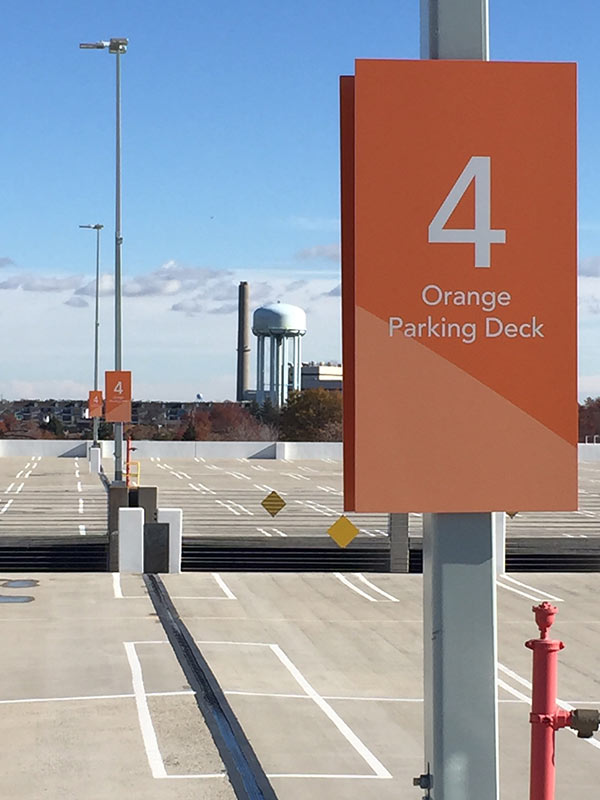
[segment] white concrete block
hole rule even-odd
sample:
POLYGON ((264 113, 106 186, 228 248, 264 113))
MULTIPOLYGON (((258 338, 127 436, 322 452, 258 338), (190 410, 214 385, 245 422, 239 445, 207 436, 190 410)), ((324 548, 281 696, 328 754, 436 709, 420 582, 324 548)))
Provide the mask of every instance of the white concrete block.
POLYGON ((182 538, 183 520, 182 510, 174 508, 159 508, 157 511, 157 522, 162 523, 167 523, 169 526, 169 573, 181 573, 182 538))
POLYGON ((100 473, 102 460, 101 459, 101 448, 93 446, 89 448, 89 469, 90 473, 100 473))
POLYGON ((118 515, 119 547, 119 572, 140 574, 144 572, 144 539, 143 535, 144 517, 144 510, 140 508, 120 508, 118 515))

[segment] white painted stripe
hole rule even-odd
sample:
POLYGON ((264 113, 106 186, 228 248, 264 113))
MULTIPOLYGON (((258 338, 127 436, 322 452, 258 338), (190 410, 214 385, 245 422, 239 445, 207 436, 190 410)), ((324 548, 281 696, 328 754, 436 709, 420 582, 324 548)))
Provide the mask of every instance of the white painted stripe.
POLYGON ((37 462, 32 465, 32 469, 35 469, 37 466, 39 462, 37 462))
POLYGON ((228 503, 239 508, 244 512, 249 515, 253 515, 255 514, 242 505, 234 501, 230 500, 229 499, 228 503))
POLYGON ((504 584, 499 580, 497 580, 497 586, 517 594, 521 596, 537 602, 542 602, 543 598, 540 596, 536 596, 522 591, 510 586, 504 584))
POLYGON ((200 488, 195 486, 194 484, 190 483, 188 483, 188 486, 197 492, 200 492, 201 490, 200 488))
POLYGON ((120 579, 120 573, 116 572, 112 574, 113 589, 114 599, 123 599, 123 597, 120 579))
POLYGON ((271 650, 286 668, 305 692, 313 699, 315 703, 338 729, 342 735, 371 768, 378 777, 391 779, 392 775, 352 730, 334 710, 316 691, 278 645, 272 644, 271 650))
POLYGON ((23 481, 17 488, 15 491, 17 492, 15 493, 20 493, 22 490, 24 486, 24 485, 23 481))
POLYGON ((498 687, 503 689, 511 694, 521 702, 530 703, 530 698, 520 692, 501 679, 497 678, 498 687))
POLYGON ((24 469, 26 470, 31 466, 31 462, 29 462, 26 464, 24 469))
POLYGON ((545 591, 529 585, 521 582, 506 574, 502 574, 502 579, 508 581, 524 588, 529 589, 536 592, 541 592, 543 591, 544 597, 554 600, 558 602, 564 602, 564 600, 545 591))
POLYGON ((203 484, 199 482, 198 481, 198 486, 203 490, 208 493, 214 495, 217 493, 213 490, 203 484))
POLYGON ((82 498, 80 498, 79 501, 79 513, 82 514, 83 514, 84 509, 83 506, 83 502, 84 502, 82 498))
POLYGON ((218 573, 212 573, 213 577, 228 599, 236 600, 237 598, 229 588, 225 582, 218 573))
POLYGON ((82 488, 81 481, 78 481, 77 484, 77 488, 78 492, 82 492, 82 488))
POLYGON ((0 705, 37 703, 56 702, 81 701, 92 700, 105 700, 131 698, 135 696, 133 693, 123 693, 121 694, 95 695, 81 696, 68 696, 60 697, 38 698, 25 698, 0 700, 0 705))
POLYGON ((10 493, 11 490, 14 485, 14 482, 10 484, 5 491, 5 493, 10 493))
POLYGON ((359 531, 360 532, 372 537, 375 537, 376 535, 368 530, 360 528, 359 531))
POLYGON ((79 469, 76 469, 75 471, 75 475, 78 479, 80 477, 80 473, 79 469))
POLYGON ((0 514, 2 514, 6 512, 6 511, 10 506, 13 502, 13 499, 9 499, 6 503, 2 509, 0 509, 0 514))
POLYGON ((191 480, 191 476, 184 472, 181 472, 181 476, 182 475, 189 480, 191 480))
POLYGON ((399 599, 389 594, 365 578, 363 574, 359 573, 355 573, 356 577, 376 592, 387 598, 393 602, 400 602, 399 599))
POLYGON ((282 537, 287 537, 287 534, 276 528, 273 528, 274 531, 282 537))
MULTIPOLYGON (((532 683, 519 675, 502 664, 498 662, 498 669, 510 677, 518 683, 528 688, 531 693, 532 683)), ((556 702, 557 706, 568 711, 572 711, 576 708, 569 703, 557 697, 556 702)), ((593 738, 585 738, 584 741, 595 748, 600 749, 600 740, 593 738)), ((502 688, 506 688, 511 694, 517 696, 517 690, 512 689, 505 683, 502 688)), ((567 727, 566 729, 573 735, 578 735, 575 730, 567 727)), ((525 697, 526 702, 530 703, 530 697, 525 697)))
POLYGON ((392 774, 383 775, 375 774, 371 775, 367 774, 323 774, 285 773, 268 773, 266 778, 285 778, 289 779, 293 778, 306 779, 351 779, 355 780, 359 779, 370 780, 379 780, 392 778, 392 774))
POLYGON ((142 669, 135 649, 135 645, 131 642, 123 642, 132 674, 132 681, 141 732, 150 768, 154 778, 163 778, 167 775, 160 752, 148 705, 143 682, 142 669))
POLYGON ((335 572, 334 575, 335 577, 354 591, 367 599, 372 602, 378 602, 377 600, 366 593, 354 585, 340 573, 335 572))
POLYGON ((25 477, 26 480, 31 474, 31 469, 27 471, 24 477, 25 477))
POLYGON ((22 470, 18 472, 15 477, 18 479, 21 477, 24 471, 25 470, 22 470))
POLYGON ((150 457, 151 462, 154 462, 155 460, 155 458, 154 457, 150 457))
POLYGON ((214 501, 216 502, 216 503, 221 505, 234 514, 238 516, 240 516, 240 512, 239 512, 226 503, 218 499, 214 501))
POLYGON ((85 525, 81 524, 79 526, 79 531, 80 535, 86 535, 86 530, 85 525))
POLYGON ((268 537, 272 537, 272 534, 266 531, 265 529, 261 528, 257 528, 257 532, 258 531, 264 534, 264 535, 268 537))

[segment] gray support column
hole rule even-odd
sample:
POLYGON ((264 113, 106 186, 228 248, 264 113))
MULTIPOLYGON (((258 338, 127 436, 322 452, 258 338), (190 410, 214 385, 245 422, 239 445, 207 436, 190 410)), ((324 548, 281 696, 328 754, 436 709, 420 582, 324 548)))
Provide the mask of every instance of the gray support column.
POLYGON ((265 369, 265 339, 264 335, 259 335, 257 345, 257 374, 256 378, 257 384, 257 402, 260 404, 264 403, 265 369))
POLYGON ((276 347, 277 343, 275 338, 272 333, 269 337, 270 349, 270 399, 272 404, 276 406, 276 347))
POLYGON ((409 540, 408 513, 390 513, 389 518, 390 560, 390 571, 393 573, 409 573, 409 540))
POLYGON ((494 519, 491 513, 459 514, 424 514, 423 549, 424 664, 425 714, 425 763, 432 777, 431 800, 497 800, 498 796, 496 602, 495 579, 494 519))
MULTIPOLYGON (((424 514, 423 549, 425 772, 429 775, 431 800, 498 800, 499 789, 498 770, 496 602, 496 516, 491 513, 424 514)), ((488 0, 421 0, 421 58, 488 60, 489 55, 488 20, 488 0)))

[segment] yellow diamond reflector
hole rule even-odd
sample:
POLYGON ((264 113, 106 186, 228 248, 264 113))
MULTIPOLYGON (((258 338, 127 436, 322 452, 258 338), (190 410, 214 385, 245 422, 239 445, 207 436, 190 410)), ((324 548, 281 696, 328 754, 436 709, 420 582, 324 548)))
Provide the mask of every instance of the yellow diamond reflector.
POLYGON ((359 531, 358 529, 346 516, 342 515, 327 531, 334 541, 341 547, 345 547, 358 535, 359 531))
POLYGON ((286 503, 274 490, 260 503, 273 518, 285 507, 286 503))

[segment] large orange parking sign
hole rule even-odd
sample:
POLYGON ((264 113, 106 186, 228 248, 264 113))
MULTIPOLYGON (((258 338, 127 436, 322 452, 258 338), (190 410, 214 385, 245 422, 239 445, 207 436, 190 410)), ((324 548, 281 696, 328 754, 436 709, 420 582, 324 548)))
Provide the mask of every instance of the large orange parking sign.
POLYGON ((351 419, 345 430, 346 509, 361 511, 429 511, 552 510, 577 508, 576 298, 576 65, 461 61, 357 61, 355 83, 342 83, 343 247, 345 358, 353 351, 355 358, 344 402, 351 419), (353 212, 347 198, 355 192, 353 212))

